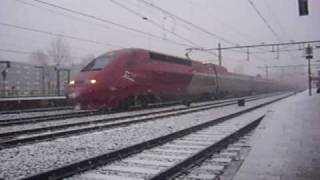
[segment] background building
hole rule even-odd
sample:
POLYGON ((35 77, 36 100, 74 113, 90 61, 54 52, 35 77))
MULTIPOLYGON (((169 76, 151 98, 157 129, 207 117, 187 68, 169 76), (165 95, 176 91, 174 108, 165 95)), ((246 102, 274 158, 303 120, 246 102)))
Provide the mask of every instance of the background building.
MULTIPOLYGON (((1 97, 31 96, 49 96, 64 95, 65 88, 68 83, 68 78, 71 78, 72 74, 74 74, 77 72, 71 71, 69 77, 68 72, 69 68, 60 68, 59 74, 60 87, 58 92, 57 83, 58 85, 57 76, 57 72, 55 66, 39 66, 25 63, 9 61, 10 65, 9 67, 4 63, 0 64, 1 77, 0 80, 0 91, 1 97)), ((78 67, 74 69, 79 69, 78 67)))

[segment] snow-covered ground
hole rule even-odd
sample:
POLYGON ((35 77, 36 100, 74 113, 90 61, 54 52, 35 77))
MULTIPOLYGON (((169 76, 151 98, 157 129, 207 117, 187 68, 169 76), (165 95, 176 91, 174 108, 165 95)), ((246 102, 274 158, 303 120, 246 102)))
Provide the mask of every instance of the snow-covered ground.
POLYGON ((13 179, 37 173, 46 170, 61 166, 65 164, 69 163, 108 152, 151 139, 193 126, 198 124, 242 110, 267 101, 274 98, 269 98, 267 99, 259 100, 252 102, 248 102, 245 107, 239 107, 235 105, 189 114, 138 124, 126 127, 111 129, 93 133, 59 139, 47 142, 43 142, 9 149, 4 149, 0 151, 0 178, 13 179))
MULTIPOLYGON (((100 120, 104 119, 113 118, 123 117, 125 116, 141 114, 146 113, 150 113, 168 110, 176 110, 181 108, 185 108, 185 106, 183 105, 174 105, 176 106, 172 106, 161 108, 151 109, 141 110, 129 112, 124 112, 111 114, 99 115, 94 115, 90 116, 73 118, 69 118, 62 120, 55 121, 41 122, 29 124, 24 124, 12 126, 0 127, 0 133, 30 129, 40 128, 54 126, 68 124, 83 122, 88 122, 96 120, 100 120)), ((213 101, 197 103, 192 104, 192 106, 199 106, 209 104, 215 102, 221 102, 224 100, 221 100, 217 101, 213 101)))
POLYGON ((55 121, 41 122, 29 124, 25 124, 12 126, 6 127, 0 127, 0 133, 8 132, 13 131, 38 128, 53 126, 68 124, 73 123, 83 122, 87 122, 95 120, 100 120, 104 119, 121 117, 131 115, 135 115, 137 114, 161 111, 165 110, 182 108, 184 106, 175 106, 173 107, 157 109, 144 110, 128 112, 117 113, 111 114, 99 115, 95 115, 82 117, 72 118, 68 118, 63 120, 55 121))
POLYGON ((41 116, 54 115, 61 114, 65 114, 73 112, 78 112, 74 110, 70 110, 70 109, 68 110, 61 110, 51 111, 35 112, 18 113, 16 114, 0 114, 0 123, 2 119, 3 120, 12 119, 21 118, 34 117, 41 116))
MULTIPOLYGON (((128 178, 139 179, 149 179, 159 173, 189 157, 205 149, 212 144, 217 142, 254 121, 266 113, 264 107, 252 113, 242 115, 233 119, 202 130, 179 138, 159 146, 146 150, 124 159, 83 173, 79 175, 76 175, 71 178, 66 178, 69 180, 73 179, 75 180, 88 178, 89 179, 93 178, 110 179, 128 178), (160 160, 156 160, 151 162, 143 158, 148 158, 152 157, 154 158, 167 157, 160 160), (189 146, 192 145, 192 148, 189 146)), ((220 158, 223 160, 227 158, 220 158)), ((227 159, 231 161, 233 159, 227 159)))

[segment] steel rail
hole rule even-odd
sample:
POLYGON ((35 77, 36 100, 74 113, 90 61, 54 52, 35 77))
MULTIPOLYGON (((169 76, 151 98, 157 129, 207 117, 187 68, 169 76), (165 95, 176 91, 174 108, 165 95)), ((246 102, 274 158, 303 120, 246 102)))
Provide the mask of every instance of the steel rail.
MULTIPOLYGON (((17 118, 4 120, 0 120, 0 127, 10 126, 17 125, 28 124, 42 122, 47 122, 51 121, 64 120, 68 118, 73 118, 89 116, 107 114, 112 114, 121 112, 125 112, 120 110, 117 110, 109 112, 105 111, 94 110, 94 111, 74 112, 62 114, 55 115, 37 116, 21 118, 17 118)), ((148 108, 148 109, 159 108, 174 105, 181 104, 181 102, 179 101, 172 101, 159 104, 161 103, 155 104, 151 104, 148 108)), ((144 107, 137 106, 133 106, 127 111, 133 111, 142 109, 144 107)), ((228 100, 234 99, 236 98, 231 98, 229 99, 225 99, 228 100)), ((246 96, 244 97, 249 97, 247 96, 246 96)), ((220 100, 219 100, 217 101, 222 101, 220 100)))
POLYGON ((140 143, 118 150, 100 155, 73 163, 60 167, 37 174, 26 177, 20 180, 43 180, 45 179, 56 180, 72 176, 73 175, 92 169, 108 164, 115 161, 123 159, 131 155, 136 154, 144 150, 149 149, 156 146, 161 145, 173 140, 206 128, 210 126, 213 126, 230 119, 252 111, 273 103, 279 101, 292 95, 291 94, 284 96, 241 111, 218 118, 201 124, 160 137, 140 143))
POLYGON ((58 120, 62 120, 66 118, 79 117, 87 116, 97 114, 99 114, 103 112, 95 111, 85 111, 83 112, 75 112, 60 114, 53 115, 37 116, 27 117, 10 119, 4 120, 0 120, 0 127, 16 125, 27 124, 39 122, 51 121, 58 120))
MULTIPOLYGON (((121 110, 115 110, 110 112, 106 111, 92 110, 94 111, 75 112, 55 115, 37 116, 21 118, 16 118, 4 120, 0 120, 0 127, 18 125, 24 124, 28 124, 42 122, 47 122, 51 121, 64 120, 67 118, 73 118, 89 116, 93 115, 112 114, 121 112, 125 112, 121 110)), ((181 104, 181 102, 175 101, 172 101, 168 102, 155 104, 151 104, 148 108, 149 109, 158 108, 175 105, 180 104, 181 104)), ((142 107, 138 106, 133 106, 127 111, 133 111, 142 109, 142 107)))
MULTIPOLYGON (((205 107, 198 109, 200 107, 194 107, 193 106, 194 110, 182 111, 188 109, 183 107, 183 110, 179 110, 180 112, 165 115, 161 115, 156 117, 149 117, 131 121, 120 122, 116 122, 111 124, 101 125, 91 127, 87 127, 76 129, 59 132, 28 137, 22 138, 12 139, 0 141, 0 149, 10 148, 19 146, 27 144, 36 143, 42 141, 56 139, 62 137, 66 137, 80 134, 89 133, 95 131, 99 131, 107 129, 112 128, 127 126, 134 124, 157 120, 160 119, 165 118, 197 112, 226 106, 237 104, 237 100, 231 100, 227 102, 219 102, 215 104, 211 105, 205 105, 205 107)), ((4 133, 1 135, 13 135, 16 133, 23 133, 23 131, 18 132, 12 132, 4 133)), ((264 97, 255 97, 246 101, 253 101, 259 99, 266 98, 264 97)), ((115 118, 111 120, 110 119, 106 119, 107 122, 113 121, 116 119, 122 119, 121 118, 115 118)), ((147 116, 145 115, 139 115, 139 117, 147 116)), ((178 111, 176 110, 171 110, 171 112, 178 111)), ((138 117, 133 115, 131 118, 138 117)), ((25 130, 30 132, 34 130, 32 130, 25 130)), ((153 113, 149 113, 149 115, 151 114, 153 113)))
MULTIPOLYGON (((64 120, 67 118, 73 118, 89 116, 93 115, 110 114, 118 113, 124 111, 115 110, 110 112, 106 111, 93 110, 93 111, 76 112, 61 114, 57 115, 37 116, 21 118, 17 118, 4 120, 0 120, 0 127, 3 126, 10 126, 17 125, 34 123, 60 120, 64 120)), ((149 109, 162 107, 166 106, 179 104, 181 102, 177 102, 175 101, 173 102, 168 102, 160 104, 153 104, 149 106, 149 109)), ((141 109, 143 107, 136 106, 135 107, 131 107, 128 111, 132 111, 141 109)))
POLYGON ((8 110, 4 111, 0 111, 0 114, 12 114, 29 113, 38 112, 53 111, 66 110, 70 110, 73 108, 70 106, 63 106, 59 107, 45 108, 40 108, 24 109, 8 110))
POLYGON ((246 126, 227 136, 217 142, 184 160, 159 173, 150 179, 153 180, 162 180, 164 179, 169 180, 174 179, 178 177, 206 159, 213 155, 213 154, 218 152, 224 148, 229 144, 240 137, 246 134, 258 126, 261 121, 265 116, 265 114, 247 125, 246 126))
MULTIPOLYGON (((63 120, 67 118, 73 118, 89 116, 94 115, 108 114, 112 114, 121 112, 125 112, 122 110, 104 111, 94 110, 92 111, 88 111, 80 112, 74 112, 56 115, 37 116, 21 118, 15 118, 4 120, 0 120, 0 127, 5 126, 9 126, 34 123, 50 121, 63 120)), ((176 105, 181 104, 181 101, 171 101, 167 102, 151 104, 146 108, 150 109, 159 108, 163 107, 176 105)), ((143 108, 145 107, 137 106, 131 106, 127 112, 144 109, 143 108)), ((242 97, 233 97, 225 99, 226 100, 232 100, 232 99, 249 97, 251 96, 246 96, 242 97)), ((204 101, 194 101, 197 102, 206 102, 204 101)), ((217 99, 217 101, 222 101, 221 99, 217 99)), ((264 95, 271 95, 269 94, 261 94, 264 95)), ((257 96, 262 96, 260 95, 254 95, 257 96)))
MULTIPOLYGON (((65 124, 46 127, 37 128, 29 129, 0 133, 0 138, 12 137, 15 136, 28 134, 35 133, 39 133, 49 131, 58 130, 72 127, 88 125, 106 123, 113 121, 119 120, 123 120, 131 118, 141 117, 150 115, 154 115, 162 113, 167 113, 185 110, 189 109, 193 109, 201 107, 205 107, 215 105, 226 103, 233 102, 232 104, 235 104, 238 99, 232 99, 230 100, 221 101, 210 103, 211 104, 200 105, 192 107, 184 107, 176 109, 162 110, 154 112, 143 113, 139 114, 131 115, 127 115, 118 117, 102 119, 86 121, 82 122, 68 123, 65 124)), ((255 100, 260 98, 264 98, 266 96, 261 96, 263 97, 248 97, 247 101, 255 100)))

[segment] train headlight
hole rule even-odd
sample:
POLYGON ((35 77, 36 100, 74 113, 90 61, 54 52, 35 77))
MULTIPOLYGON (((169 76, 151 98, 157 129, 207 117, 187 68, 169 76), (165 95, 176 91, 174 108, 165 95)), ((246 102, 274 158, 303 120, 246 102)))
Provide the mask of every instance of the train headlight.
POLYGON ((73 80, 69 82, 70 85, 74 85, 75 83, 75 81, 73 80))
POLYGON ((97 80, 94 79, 90 80, 91 85, 92 84, 95 84, 97 82, 95 81, 97 80))

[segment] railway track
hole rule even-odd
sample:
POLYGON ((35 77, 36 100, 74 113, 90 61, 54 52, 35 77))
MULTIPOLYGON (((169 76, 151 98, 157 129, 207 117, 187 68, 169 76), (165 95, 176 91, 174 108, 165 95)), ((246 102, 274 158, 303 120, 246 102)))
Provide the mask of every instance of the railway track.
MULTIPOLYGON (((34 123, 47 122, 53 121, 64 120, 70 118, 75 118, 91 116, 97 115, 112 114, 122 112, 124 112, 120 110, 108 112, 109 111, 102 111, 94 110, 92 111, 79 111, 68 113, 54 115, 36 116, 29 117, 15 118, 3 120, 0 121, 0 127, 12 126, 19 125, 30 124, 34 123)), ((173 102, 169 102, 158 104, 152 104, 148 106, 148 109, 158 108, 175 105, 180 104, 181 104, 181 102, 171 101, 173 102)), ((131 108, 127 111, 133 111, 142 109, 142 107, 136 106, 133 107, 129 107, 131 108)))
POLYGON ((0 127, 10 126, 28 124, 33 123, 44 122, 55 121, 59 120, 63 120, 67 118, 85 117, 86 116, 103 114, 99 111, 77 111, 75 112, 67 113, 51 115, 26 117, 10 119, 2 120, 0 122, 0 127))
MULTIPOLYGON (((115 111, 111 112, 101 111, 78 111, 74 112, 68 113, 54 115, 36 116, 28 117, 16 118, 1 120, 0 123, 0 127, 12 126, 19 125, 30 124, 34 123, 47 122, 53 121, 64 120, 70 118, 76 118, 90 116, 97 115, 110 114, 122 112, 123 111, 115 111)), ((174 105, 181 104, 181 102, 176 102, 175 100, 174 102, 170 102, 158 104, 152 104, 148 107, 149 109, 165 107, 174 105)), ((142 109, 142 107, 136 106, 135 107, 131 107, 128 111, 133 111, 142 109)), ((217 102, 223 101, 231 101, 239 98, 230 98, 232 99, 222 100, 217 100, 217 102)))
MULTIPOLYGON (((236 104, 238 99, 234 99, 230 100, 220 101, 188 108, 184 108, 174 109, 155 111, 156 112, 143 113, 132 115, 123 116, 112 118, 94 120, 82 122, 72 123, 54 126, 40 128, 30 129, 18 131, 5 132, 0 134, 0 149, 9 148, 41 141, 48 140, 75 135, 83 133, 89 133, 93 131, 100 131, 105 129, 118 127, 122 126, 126 126, 139 123, 157 120, 162 118, 166 118, 176 116, 212 109, 236 104)), ((270 96, 260 96, 258 97, 252 97, 247 99, 247 101, 252 101, 268 97, 270 96)))
POLYGON ((27 109, 13 110, 4 111, 0 111, 0 114, 16 114, 25 113, 40 112, 51 111, 66 110, 70 110, 73 108, 70 106, 65 106, 61 107, 57 107, 45 108, 27 109))
POLYGON ((288 95, 273 99, 258 105, 203 123, 153 139, 111 152, 87 159, 44 172, 24 178, 24 180, 31 179, 61 179, 71 177, 71 179, 92 179, 98 177, 108 179, 124 178, 133 179, 173 179, 177 178, 194 166, 194 162, 201 162, 208 157, 224 148, 234 140, 245 134, 257 126, 264 116, 265 111, 259 111, 260 108, 290 96, 288 95), (249 112, 255 111, 254 114, 249 112))
MULTIPOLYGON (((143 150, 138 153, 110 164, 70 178, 71 179, 84 179, 89 180, 99 177, 103 179, 118 179, 123 178, 150 179, 154 180, 173 179, 181 178, 186 179, 217 179, 217 176, 223 172, 224 166, 236 158, 236 154, 223 154, 210 159, 203 169, 209 169, 213 171, 212 173, 198 171, 197 173, 193 172, 187 172, 193 167, 223 149, 236 139, 241 137, 249 132, 257 126, 264 116, 260 116, 246 121, 228 122, 222 122, 215 125, 178 138, 152 148, 143 150)), ((232 148, 233 152, 239 151, 239 148, 232 148)))
POLYGON ((219 151, 212 151, 204 156, 200 157, 183 170, 177 171, 177 173, 173 179, 179 179, 190 180, 199 179, 208 180, 206 179, 215 180, 230 180, 236 175, 237 171, 240 167, 249 153, 250 149, 251 149, 250 144, 250 140, 254 130, 244 133, 244 135, 238 134, 238 137, 230 140, 232 141, 219 151))

